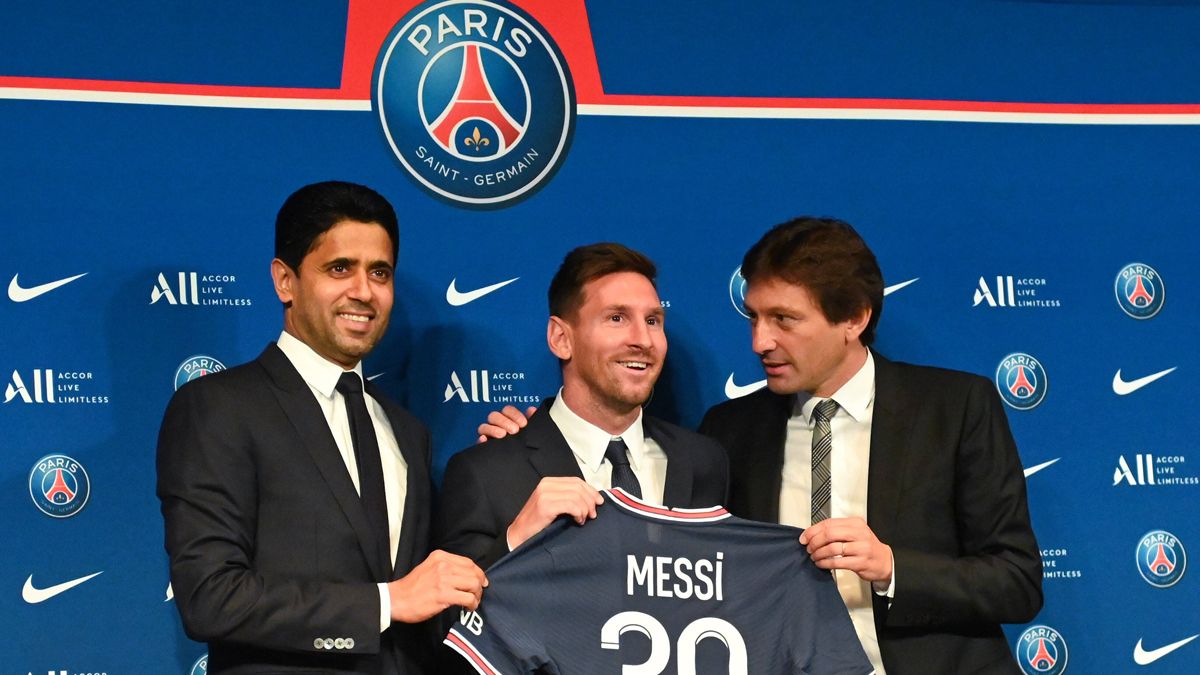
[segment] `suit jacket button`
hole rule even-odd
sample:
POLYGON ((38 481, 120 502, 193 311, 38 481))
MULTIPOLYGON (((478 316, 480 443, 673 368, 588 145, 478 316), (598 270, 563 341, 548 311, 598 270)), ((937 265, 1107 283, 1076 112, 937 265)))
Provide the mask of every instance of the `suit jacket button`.
POLYGON ((349 637, 344 640, 346 650, 347 649, 353 649, 355 645, 355 640, 349 637))
POLYGON ((334 642, 332 638, 324 638, 323 643, 324 648, 328 650, 333 649, 334 646, 334 642))
POLYGON ((345 645, 343 638, 339 637, 334 640, 334 647, 338 649, 343 649, 345 645))
POLYGON ((322 638, 319 637, 314 639, 313 643, 313 647, 317 649, 323 649, 324 642, 322 638))

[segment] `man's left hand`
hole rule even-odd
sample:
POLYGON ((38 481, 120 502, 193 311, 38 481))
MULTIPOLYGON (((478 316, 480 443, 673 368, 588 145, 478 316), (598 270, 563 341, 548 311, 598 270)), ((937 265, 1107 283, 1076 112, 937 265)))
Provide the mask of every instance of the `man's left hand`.
POLYGON ((892 548, 880 541, 862 518, 829 518, 808 528, 800 536, 800 544, 805 546, 815 564, 822 569, 845 569, 853 572, 863 579, 884 586, 890 583, 893 569, 892 548))

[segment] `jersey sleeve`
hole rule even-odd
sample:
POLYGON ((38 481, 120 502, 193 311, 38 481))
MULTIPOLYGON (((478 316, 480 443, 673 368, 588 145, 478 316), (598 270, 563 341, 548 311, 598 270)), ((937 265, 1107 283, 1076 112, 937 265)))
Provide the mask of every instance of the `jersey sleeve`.
POLYGON ((561 672, 547 654, 545 625, 556 613, 554 593, 549 591, 554 573, 554 559, 541 543, 559 531, 566 521, 560 519, 488 569, 489 585, 477 610, 473 612, 462 611, 443 642, 461 656, 481 675, 514 675, 539 672, 555 675, 561 672))

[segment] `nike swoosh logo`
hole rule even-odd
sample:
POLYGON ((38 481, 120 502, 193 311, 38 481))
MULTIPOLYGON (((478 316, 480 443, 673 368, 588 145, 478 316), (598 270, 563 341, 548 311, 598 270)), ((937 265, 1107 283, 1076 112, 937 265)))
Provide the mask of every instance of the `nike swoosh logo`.
POLYGON ((32 574, 28 577, 22 590, 22 597, 28 604, 38 604, 56 596, 81 584, 101 574, 103 572, 97 572, 92 574, 42 589, 34 587, 32 581, 32 574))
POLYGON ((1119 395, 1128 395, 1176 370, 1177 366, 1139 378, 1127 381, 1123 379, 1120 368, 1115 374, 1112 383, 1113 392, 1119 395))
POLYGON ((461 306, 467 304, 485 296, 519 279, 518 277, 470 291, 466 292, 461 292, 456 289, 456 278, 452 280, 446 291, 446 299, 447 303, 453 306, 461 306))
POLYGON ((383 371, 367 377, 366 378, 367 381, 372 381, 379 377, 380 377, 386 373, 386 371, 383 371))
POLYGON ((1145 666, 1150 664, 1196 639, 1200 634, 1198 634, 1153 650, 1144 650, 1142 640, 1141 638, 1134 647, 1133 660, 1139 665, 1145 666))
POLYGON ((767 380, 765 379, 746 385, 737 385, 734 381, 734 375, 731 373, 725 384, 725 394, 728 399, 738 398, 754 392, 760 389, 766 385, 767 380))
POLYGON ((913 278, 913 279, 889 286, 885 287, 883 291, 883 295, 886 296, 916 282, 920 278, 913 278))
POLYGON ((1056 458, 1031 467, 1024 470, 1024 476, 1027 478, 1059 461, 1060 458, 1056 458))
POLYGON ((86 275, 88 273, 83 273, 77 275, 51 282, 27 288, 21 287, 18 280, 19 275, 14 275, 8 287, 8 296, 14 302, 23 302, 28 301, 54 290, 86 275))

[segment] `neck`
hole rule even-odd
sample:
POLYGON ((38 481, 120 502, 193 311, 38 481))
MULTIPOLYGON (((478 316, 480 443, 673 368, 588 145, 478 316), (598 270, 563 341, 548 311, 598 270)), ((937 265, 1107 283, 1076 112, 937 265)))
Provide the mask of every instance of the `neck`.
POLYGON ((631 426, 637 419, 640 413, 640 406, 633 406, 626 409, 616 409, 611 405, 607 405, 578 388, 565 383, 562 392, 562 398, 570 410, 587 422, 614 436, 621 434, 631 426))
POLYGON ((845 358, 834 371, 833 376, 819 386, 816 391, 812 392, 813 396, 821 398, 829 398, 845 385, 865 364, 868 352, 867 348, 860 343, 856 343, 855 348, 850 350, 845 358))

